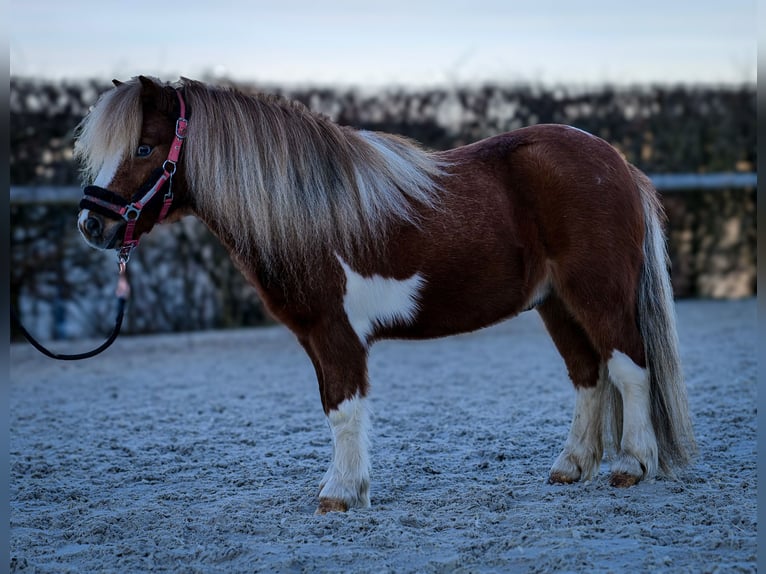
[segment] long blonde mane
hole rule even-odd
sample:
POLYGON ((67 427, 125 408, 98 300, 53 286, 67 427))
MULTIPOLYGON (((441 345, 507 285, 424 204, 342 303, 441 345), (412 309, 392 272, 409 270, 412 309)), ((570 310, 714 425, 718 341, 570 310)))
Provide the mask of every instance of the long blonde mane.
MULTIPOLYGON (((400 137, 342 127, 292 101, 266 94, 247 95, 234 89, 211 86, 184 78, 180 84, 191 112, 188 133, 181 159, 197 211, 225 229, 243 255, 256 246, 263 257, 309 257, 318 245, 344 253, 379 241, 394 221, 416 222, 415 205, 437 206, 440 188, 436 182, 444 173, 445 165, 433 154, 400 137)), ((85 176, 94 177, 108 158, 136 148, 141 128, 140 82, 134 79, 106 93, 82 124, 76 148, 85 165, 85 176)))

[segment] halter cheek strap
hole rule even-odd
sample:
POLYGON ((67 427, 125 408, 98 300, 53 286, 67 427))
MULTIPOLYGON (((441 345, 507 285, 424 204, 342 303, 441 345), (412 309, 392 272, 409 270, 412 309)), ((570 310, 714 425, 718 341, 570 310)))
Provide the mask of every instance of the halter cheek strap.
POLYGON ((114 219, 124 219, 127 223, 121 247, 119 253, 119 260, 120 264, 126 264, 132 251, 139 244, 139 237, 133 238, 136 224, 144 208, 167 183, 167 190, 164 195, 163 203, 158 217, 154 224, 161 223, 165 218, 173 202, 172 179, 176 171, 183 143, 187 133, 188 123, 186 116, 186 106, 181 92, 176 90, 180 106, 179 117, 176 122, 175 134, 168 155, 161 168, 161 173, 152 186, 144 194, 140 189, 130 203, 118 195, 106 189, 96 186, 89 186, 84 189, 84 195, 80 203, 80 209, 92 209, 101 214, 114 219))

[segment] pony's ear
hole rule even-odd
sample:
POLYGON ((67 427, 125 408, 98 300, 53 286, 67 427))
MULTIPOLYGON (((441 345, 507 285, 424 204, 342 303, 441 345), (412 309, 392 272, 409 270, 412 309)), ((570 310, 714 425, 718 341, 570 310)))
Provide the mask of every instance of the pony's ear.
POLYGON ((118 87, 124 83, 116 79, 113 79, 112 82, 115 87, 118 87))
POLYGON ((153 108, 172 117, 177 115, 176 111, 177 99, 174 88, 170 86, 163 86, 159 84, 152 79, 141 75, 138 78, 141 84, 141 98, 144 104, 153 108))

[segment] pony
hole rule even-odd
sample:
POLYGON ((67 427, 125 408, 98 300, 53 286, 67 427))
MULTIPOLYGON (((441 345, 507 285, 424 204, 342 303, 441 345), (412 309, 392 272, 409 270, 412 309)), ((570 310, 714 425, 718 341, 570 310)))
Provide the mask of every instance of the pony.
POLYGON ((670 476, 693 459, 696 447, 681 368, 662 209, 651 181, 604 140, 573 127, 553 124, 528 126, 447 151, 430 151, 403 137, 341 126, 288 98, 212 85, 184 78, 173 84, 140 75, 105 92, 77 128, 75 150, 87 181, 77 225, 87 244, 100 249, 120 249, 126 262, 131 248, 160 221, 170 223, 190 214, 200 218, 227 249, 235 264, 257 291, 269 312, 295 334, 315 368, 323 410, 331 429, 333 452, 328 470, 319 484, 318 514, 370 506, 370 476, 367 354, 372 343, 383 338, 419 339, 446 336, 476 330, 535 308, 564 361, 576 395, 570 431, 547 476, 550 483, 567 484, 594 478, 605 455, 609 460, 609 484, 626 488, 661 474, 670 476))

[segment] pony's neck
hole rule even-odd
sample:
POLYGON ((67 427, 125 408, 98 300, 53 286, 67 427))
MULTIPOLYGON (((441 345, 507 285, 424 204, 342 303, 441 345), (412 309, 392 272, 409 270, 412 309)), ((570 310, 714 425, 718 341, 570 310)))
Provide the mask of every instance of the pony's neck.
POLYGON ((346 253, 382 241, 392 222, 416 224, 415 206, 437 204, 439 190, 437 182, 445 167, 432 155, 407 140, 389 135, 343 128, 312 112, 301 104, 266 95, 248 96, 235 91, 208 87, 195 82, 185 86, 191 116, 185 156, 189 186, 200 216, 210 227, 227 231, 218 235, 233 251, 246 255, 256 249, 263 260, 309 261, 318 251, 346 253))

